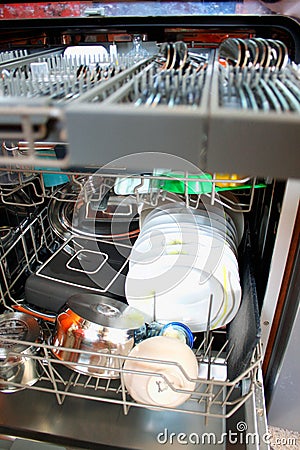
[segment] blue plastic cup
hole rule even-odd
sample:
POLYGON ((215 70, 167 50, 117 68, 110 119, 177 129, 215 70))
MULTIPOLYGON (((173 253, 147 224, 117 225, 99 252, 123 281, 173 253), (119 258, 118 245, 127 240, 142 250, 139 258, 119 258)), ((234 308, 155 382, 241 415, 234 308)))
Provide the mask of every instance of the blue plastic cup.
POLYGON ((189 328, 189 327, 182 323, 178 322, 170 322, 162 327, 160 331, 159 335, 164 336, 175 338, 184 343, 185 343, 191 348, 193 347, 193 343, 194 339, 192 332, 189 328))
MULTIPOLYGON (((69 182, 69 178, 66 174, 58 173, 47 173, 47 171, 51 171, 56 170, 54 171, 60 172, 60 168, 39 167, 35 167, 35 169, 41 170, 45 173, 42 174, 45 187, 53 187, 61 185, 66 183, 69 182)), ((51 149, 47 150, 42 150, 38 152, 40 158, 43 159, 48 159, 55 158, 56 160, 56 154, 54 149, 51 149)))

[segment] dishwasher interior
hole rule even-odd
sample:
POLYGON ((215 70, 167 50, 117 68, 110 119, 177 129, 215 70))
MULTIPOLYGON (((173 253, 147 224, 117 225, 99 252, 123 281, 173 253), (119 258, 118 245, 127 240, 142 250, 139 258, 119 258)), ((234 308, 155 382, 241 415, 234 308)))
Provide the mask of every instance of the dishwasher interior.
MULTIPOLYGON (((235 420, 235 431, 245 433, 251 421, 258 435, 266 427, 260 367, 262 360, 260 314, 263 305, 287 178, 300 172, 294 145, 299 132, 299 30, 295 21, 271 16, 262 24, 258 17, 182 18, 90 18, 71 20, 43 20, 33 26, 31 21, 3 22, 1 40, 0 131, 2 142, 0 182, 1 231, 0 282, 1 306, 0 401, 8 416, 1 420, 3 433, 38 437, 53 442, 71 443, 73 438, 78 446, 109 445, 129 447, 126 429, 135 427, 130 448, 153 448, 167 438, 165 429, 188 432, 192 444, 201 437, 200 433, 216 431, 216 443, 222 448, 228 420, 235 420), (176 289, 166 308, 149 286, 143 266, 149 249, 134 261, 132 254, 150 231, 159 234, 170 225, 162 220, 165 210, 172 218, 173 206, 189 225, 181 229, 196 247, 199 231, 202 242, 221 243, 237 287, 221 268, 217 284, 203 283, 203 321, 191 318, 197 311, 189 299, 184 307, 176 301, 176 289), (142 293, 143 326, 137 328, 129 351, 114 344, 111 330, 109 346, 84 332, 101 310, 98 299, 105 300, 107 322, 116 304, 140 306, 129 291, 139 264, 142 281, 132 287, 142 293), (144 355, 134 351, 140 344, 159 337, 163 323, 184 322, 185 308, 191 312, 186 324, 192 326, 191 346, 198 370, 190 373, 177 352, 173 360, 144 355), (99 421, 110 425, 110 435, 94 436, 99 421), (287 163, 282 165, 282 129, 292 134, 285 144, 287 163), (63 424, 45 425, 45 411, 55 416, 63 424), (89 425, 71 432, 77 415, 89 425), (149 395, 145 397, 135 387, 146 383, 149 395), (180 383, 170 381, 166 367, 179 377, 180 383), (34 419, 34 426, 21 410, 20 401, 34 419), (200 225, 193 229, 190 219, 199 214, 200 225), (221 288, 223 302, 214 307, 221 288)), ((189 257, 182 242, 173 237, 165 259, 181 256, 186 272, 177 272, 189 280, 189 268, 196 260, 189 257)), ((166 280, 177 283, 175 268, 167 265, 166 280)), ((184 284, 183 298, 192 298, 188 285, 184 284)), ((204 269, 210 271, 211 251, 204 269)))

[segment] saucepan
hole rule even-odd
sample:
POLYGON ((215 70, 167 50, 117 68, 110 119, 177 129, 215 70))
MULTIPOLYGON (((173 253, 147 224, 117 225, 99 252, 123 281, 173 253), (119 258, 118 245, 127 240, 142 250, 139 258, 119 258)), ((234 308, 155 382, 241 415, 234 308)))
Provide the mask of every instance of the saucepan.
POLYGON ((52 352, 59 360, 67 362, 67 366, 77 372, 92 376, 104 378, 119 378, 122 359, 114 356, 127 356, 135 344, 146 338, 146 323, 151 323, 151 318, 137 310, 117 300, 94 294, 75 294, 70 297, 62 311, 58 314, 51 340, 52 352), (74 349, 83 351, 81 352, 73 352, 74 349))
POLYGON ((24 385, 33 385, 39 378, 42 372, 41 366, 37 360, 31 357, 39 352, 39 345, 32 345, 41 343, 43 339, 41 327, 36 319, 22 313, 15 312, 0 314, 0 391, 7 393, 15 392, 26 387, 24 385))

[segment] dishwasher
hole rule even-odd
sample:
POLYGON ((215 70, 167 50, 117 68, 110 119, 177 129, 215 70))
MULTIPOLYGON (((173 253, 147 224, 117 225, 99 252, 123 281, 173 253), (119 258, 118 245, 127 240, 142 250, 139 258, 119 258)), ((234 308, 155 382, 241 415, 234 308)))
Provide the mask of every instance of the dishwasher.
POLYGON ((20 442, 35 448, 120 448, 144 449, 185 447, 270 449, 266 405, 272 395, 272 388, 285 343, 297 309, 297 284, 299 241, 299 185, 300 161, 296 143, 300 141, 300 27, 295 19, 270 13, 260 2, 255 2, 258 14, 247 14, 247 2, 99 2, 5 3, 1 8, 0 51, 0 135, 1 139, 0 196, 1 219, 0 253, 0 441, 13 446, 20 442))

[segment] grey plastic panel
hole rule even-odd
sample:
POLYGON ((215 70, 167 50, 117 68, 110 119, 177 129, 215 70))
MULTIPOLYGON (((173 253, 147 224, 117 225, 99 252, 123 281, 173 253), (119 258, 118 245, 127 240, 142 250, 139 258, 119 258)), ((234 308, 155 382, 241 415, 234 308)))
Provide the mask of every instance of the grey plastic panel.
MULTIPOLYGON (((32 100, 17 98, 0 101, 0 136, 4 139, 24 139, 30 142, 43 139, 67 142, 70 154, 63 163, 72 167, 91 166, 99 167, 125 155, 146 152, 156 152, 170 154, 184 158, 203 170, 211 172, 234 173, 250 176, 269 176, 279 178, 300 178, 300 160, 297 145, 300 140, 300 113, 283 113, 243 110, 236 107, 219 107, 218 62, 216 56, 214 64, 210 59, 207 69, 200 107, 176 106, 172 108, 160 105, 153 107, 140 106, 136 107, 130 103, 122 103, 120 91, 125 92, 130 83, 129 78, 110 92, 101 101, 94 103, 94 97, 98 87, 67 106, 61 104, 59 108, 51 108, 45 99, 32 100), (38 134, 34 127, 40 127, 38 134)), ((156 163, 149 160, 142 169, 152 171, 156 163)), ((103 84, 103 90, 115 83, 119 75, 115 79, 103 84)), ((180 169, 180 167, 172 167, 169 169, 180 169)), ((28 164, 32 165, 32 159, 28 164)))
POLYGON ((236 173, 260 176, 270 176, 278 178, 300 178, 300 160, 298 143, 300 142, 300 116, 289 113, 280 116, 274 113, 266 115, 244 111, 219 111, 211 114, 208 140, 207 163, 207 170, 226 173, 236 173))
MULTIPOLYGON (((205 165, 205 155, 207 128, 207 117, 200 111, 183 107, 179 107, 172 109, 163 106, 154 108, 141 107, 135 108, 131 105, 122 105, 81 104, 70 107, 66 113, 66 119, 68 139, 70 146, 70 165, 103 165, 128 154, 144 152, 156 152, 169 153, 184 158, 202 169, 205 165)), ((151 170, 154 168, 146 165, 143 169, 151 170)))
MULTIPOLYGON (((70 164, 74 166, 89 165, 103 165, 128 154, 144 152, 156 152, 169 153, 184 158, 204 170, 211 172, 236 173, 254 176, 269 176, 281 179, 290 178, 300 178, 300 160, 297 144, 300 140, 300 114, 289 112, 283 113, 243 110, 237 107, 219 107, 219 96, 218 63, 216 58, 214 65, 209 66, 206 79, 201 107, 193 110, 181 105, 171 108, 164 106, 152 108, 141 106, 137 108, 132 105, 114 102, 73 104, 66 108, 66 125, 70 149, 70 164)), ((150 163, 144 169, 152 170, 150 163)))
MULTIPOLYGON (((151 107, 143 105, 136 107, 131 103, 119 103, 118 92, 109 95, 103 103, 76 102, 68 106, 65 111, 67 135, 70 146, 70 165, 78 166, 87 165, 102 166, 118 158, 131 154, 145 152, 156 152, 170 154, 181 157, 204 170, 206 166, 206 158, 208 123, 208 103, 210 92, 211 75, 213 66, 213 52, 210 56, 211 61, 206 70, 205 79, 199 108, 180 105, 172 108, 162 105, 151 107)), ((157 161, 148 159, 143 168, 138 167, 138 169, 152 171, 157 161)), ((167 168, 181 170, 182 165, 167 168)), ((126 169, 137 169, 131 166, 126 169)), ((126 89, 126 84, 121 89, 126 89)))
POLYGON ((211 93, 207 157, 207 171, 246 174, 252 176, 272 176, 280 179, 300 177, 300 161, 298 144, 300 140, 300 114, 289 112, 281 113, 245 110, 219 106, 219 95, 218 64, 216 61, 212 79, 212 95, 211 93))

